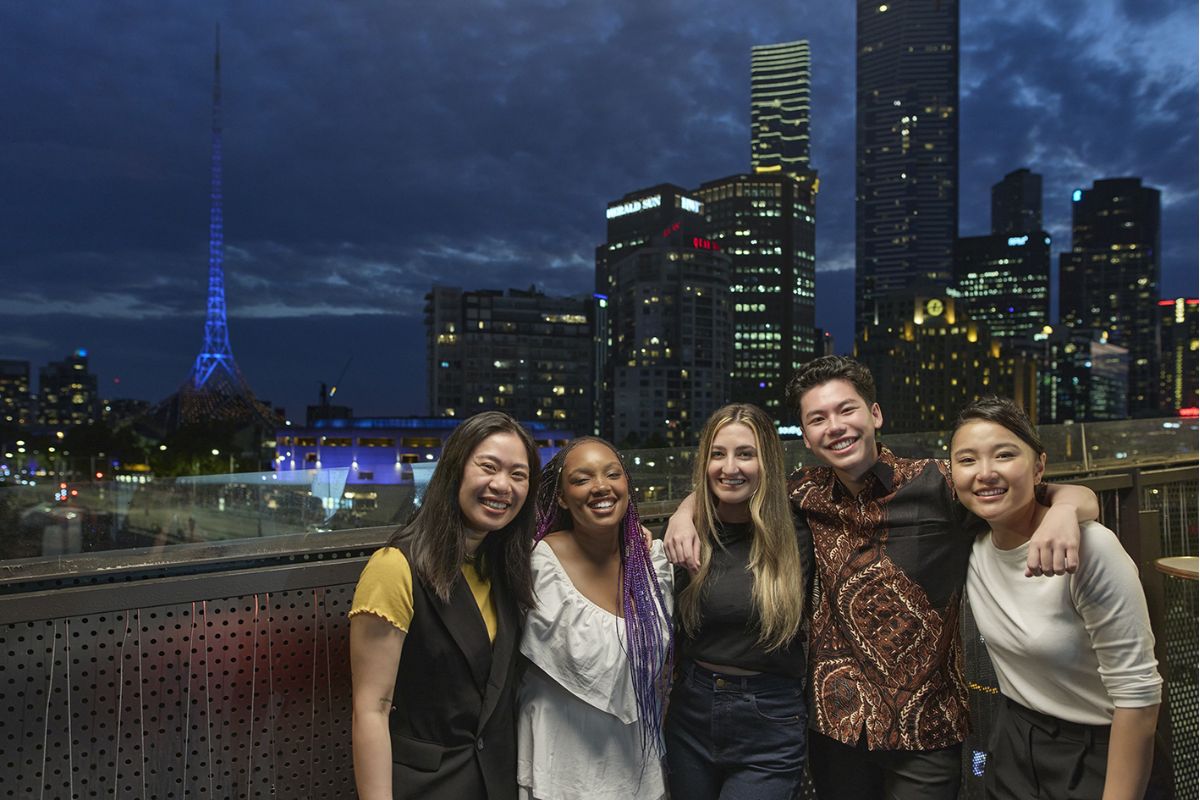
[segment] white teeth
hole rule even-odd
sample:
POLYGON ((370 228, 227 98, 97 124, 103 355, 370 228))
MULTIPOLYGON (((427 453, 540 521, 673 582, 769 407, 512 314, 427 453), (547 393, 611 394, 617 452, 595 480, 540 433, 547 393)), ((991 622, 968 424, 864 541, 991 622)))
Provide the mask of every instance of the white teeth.
POLYGON ((615 501, 610 499, 588 504, 590 507, 597 510, 605 510, 613 508, 615 505, 615 501))
POLYGON ((507 510, 509 507, 509 503, 493 500, 485 499, 480 502, 487 507, 497 510, 507 510))
POLYGON ((725 485, 733 487, 738 487, 742 485, 746 482, 745 479, 722 479, 720 482, 725 485))
POLYGON ((981 490, 975 493, 978 496, 983 497, 998 496, 1004 494, 1008 490, 1001 488, 989 489, 981 490))
POLYGON ((848 448, 854 443, 854 439, 847 439, 836 442, 829 448, 835 451, 840 451, 848 448))

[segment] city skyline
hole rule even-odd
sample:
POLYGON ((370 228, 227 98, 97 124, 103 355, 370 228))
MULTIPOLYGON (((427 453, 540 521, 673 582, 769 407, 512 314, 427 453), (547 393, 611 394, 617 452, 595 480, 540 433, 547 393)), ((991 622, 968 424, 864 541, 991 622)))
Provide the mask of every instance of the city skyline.
MULTIPOLYGON (((19 3, 0 9, 0 40, 15 67, 3 92, 0 266, 10 281, 0 297, 0 358, 29 359, 35 367, 87 347, 104 396, 161 400, 182 382, 198 347, 205 293, 209 89, 213 22, 222 22, 225 117, 226 264, 231 335, 238 362, 256 393, 298 416, 355 351, 369 351, 343 379, 337 399, 361 413, 424 413, 422 301, 435 281, 474 290, 540 287, 550 295, 591 291, 594 247, 604 241, 604 204, 634 188, 668 181, 687 186, 748 169, 751 46, 804 38, 812 47, 812 162, 822 175, 817 210, 818 324, 834 330, 841 352, 851 345, 844 313, 853 284, 854 8, 803 3, 756 4, 736 30, 721 18, 739 8, 730 3, 548 7, 536 2, 489 6, 450 2, 436 8, 352 10, 321 5, 172 7, 166 18, 135 2, 125 18, 84 7, 68 19, 19 3)), ((1021 166, 1045 175, 1044 216, 1055 256, 1069 247, 1070 193, 1100 178, 1134 176, 1163 191, 1163 298, 1196 294, 1196 8, 1177 1, 1154 3, 962 3, 960 235, 988 232, 991 185, 1021 166)))

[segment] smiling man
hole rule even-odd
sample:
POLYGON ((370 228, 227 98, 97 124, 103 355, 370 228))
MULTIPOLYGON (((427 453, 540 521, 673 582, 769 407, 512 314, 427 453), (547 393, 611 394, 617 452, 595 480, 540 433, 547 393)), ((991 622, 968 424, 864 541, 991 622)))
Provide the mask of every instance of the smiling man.
MULTIPOLYGON (((875 439, 884 422, 870 371, 853 359, 828 355, 805 364, 788 384, 787 401, 798 415, 807 445, 826 466, 798 470, 788 481, 793 510, 811 528, 816 566, 815 592, 809 638, 811 700, 810 770, 819 798, 951 799, 958 796, 962 744, 968 732, 967 695, 958 630, 960 604, 972 543, 987 528, 957 502, 946 461, 899 458, 875 439)), ((1030 548, 1030 574, 1073 572, 1078 556, 1078 527, 1070 541, 1055 541, 1044 523, 1030 548)), ((1059 529, 1067 518, 1095 519, 1098 509, 1093 492, 1077 487, 1059 487, 1050 494, 1054 505, 1047 514, 1059 529)), ((690 567, 696 562, 690 523, 691 503, 685 502, 670 522, 666 545, 672 560, 690 567)))

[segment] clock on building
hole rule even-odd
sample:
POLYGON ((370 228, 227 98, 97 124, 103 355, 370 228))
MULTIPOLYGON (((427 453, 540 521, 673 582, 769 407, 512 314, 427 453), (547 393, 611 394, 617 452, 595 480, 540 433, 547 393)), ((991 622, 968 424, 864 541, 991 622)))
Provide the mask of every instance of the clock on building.
POLYGON ((930 298, 925 305, 925 312, 930 316, 936 317, 942 314, 945 309, 943 301, 938 298, 930 298))

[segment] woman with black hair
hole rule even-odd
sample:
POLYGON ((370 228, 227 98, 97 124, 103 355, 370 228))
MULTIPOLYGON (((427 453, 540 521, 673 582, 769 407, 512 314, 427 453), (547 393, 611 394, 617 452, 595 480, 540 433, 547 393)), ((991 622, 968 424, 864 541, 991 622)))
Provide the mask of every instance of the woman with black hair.
POLYGON ((1081 525, 1082 558, 1078 571, 1063 580, 1030 581, 1023 576, 1030 539, 1050 510, 1036 500, 1046 467, 1046 451, 1025 412, 1009 399, 990 397, 971 402, 960 414, 951 443, 952 476, 959 500, 991 528, 973 544, 967 581, 969 604, 994 668, 1003 701, 996 719, 984 779, 984 793, 991 800, 1013 800, 1030 797, 1141 800, 1150 778, 1162 681, 1158 675, 1147 605, 1135 565, 1113 532, 1094 521, 1081 525))
POLYGON ((491 410, 466 419, 445 442, 441 457, 416 516, 371 557, 359 580, 349 616, 353 698, 353 754, 357 788, 361 800, 398 800, 402 798, 443 798, 453 800, 512 798, 516 797, 515 698, 517 683, 515 666, 523 614, 533 605, 529 554, 533 535, 533 507, 525 501, 536 488, 540 459, 528 433, 508 415, 491 410))

